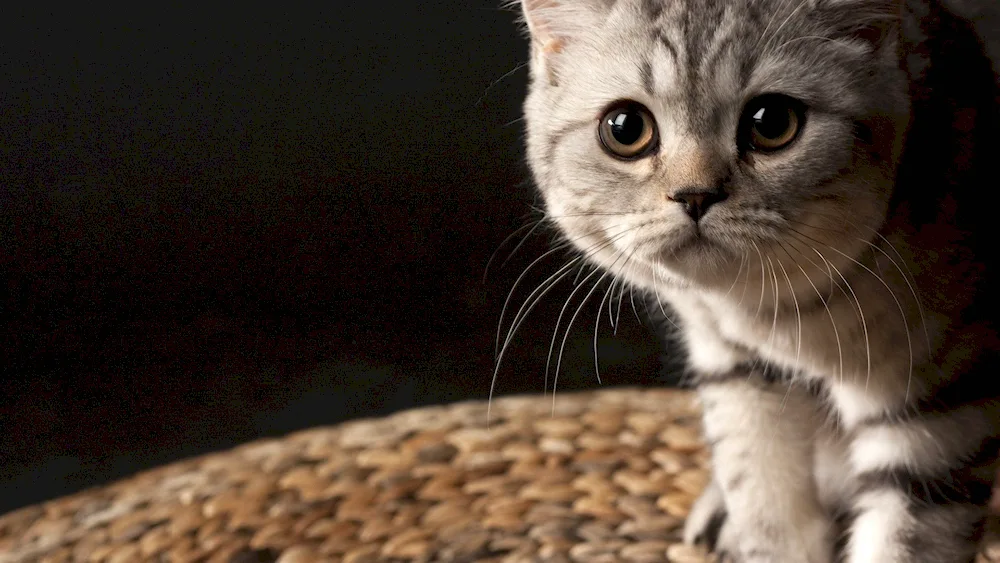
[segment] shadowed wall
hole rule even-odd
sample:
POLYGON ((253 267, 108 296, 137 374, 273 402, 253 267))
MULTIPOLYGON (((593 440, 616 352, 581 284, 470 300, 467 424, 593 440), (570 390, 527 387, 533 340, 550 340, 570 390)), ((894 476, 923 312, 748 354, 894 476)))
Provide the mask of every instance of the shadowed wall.
MULTIPOLYGON (((277 5, 221 9, 203 4, 126 11, 103 6, 37 8, 6 16, 0 26, 0 132, 0 512, 161 463, 272 434, 429 403, 484 397, 489 393, 497 325, 505 298, 519 273, 550 247, 554 234, 538 230, 501 269, 520 237, 501 247, 504 238, 538 217, 522 156, 520 106, 524 91, 526 48, 509 13, 494 3, 445 0, 387 5, 344 0, 320 8, 277 5), (500 248, 485 283, 483 269, 500 248)), ((583 308, 567 341, 558 381, 561 390, 596 386, 593 349, 597 348, 604 385, 662 383, 658 344, 632 313, 626 293, 621 311, 599 306, 601 290, 583 308)), ((553 334, 557 353, 567 322, 555 323, 573 287, 568 283, 542 300, 517 334, 497 380, 497 393, 542 392, 553 334)), ((530 271, 511 301, 513 309, 567 257, 557 253, 530 271)), ((960 2, 987 30, 997 26, 996 3, 960 2)), ((587 291, 581 291, 566 309, 572 315, 587 291)))
MULTIPOLYGON (((339 2, 322 9, 280 6, 226 10, 154 7, 132 12, 97 6, 24 14, 2 24, 4 85, 0 101, 0 447, 0 511, 59 494, 173 459, 303 427, 387 412, 413 405, 487 396, 489 389, 500 308, 516 276, 549 246, 553 234, 539 231, 500 269, 520 237, 504 246, 484 283, 485 265, 506 236, 530 221, 533 196, 522 161, 520 107, 525 81, 525 48, 510 13, 491 4, 451 1, 386 7, 362 2, 339 2)), ((523 326, 498 377, 498 393, 542 392, 546 356, 568 286, 546 298, 523 326)), ((605 310, 599 340, 606 384, 656 382, 656 345, 626 307, 619 337, 612 337, 605 310)), ((560 390, 595 386, 592 339, 597 298, 574 324, 560 375, 560 390)), ((513 307, 562 262, 562 254, 541 264, 514 296, 513 307)))

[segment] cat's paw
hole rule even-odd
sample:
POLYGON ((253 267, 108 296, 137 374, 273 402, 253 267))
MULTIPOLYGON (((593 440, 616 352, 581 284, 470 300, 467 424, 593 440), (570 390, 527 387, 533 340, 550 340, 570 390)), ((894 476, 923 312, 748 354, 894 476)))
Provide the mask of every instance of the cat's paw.
POLYGON ((834 560, 833 531, 832 524, 823 517, 803 517, 799 522, 787 522, 782 525, 764 518, 755 518, 744 520, 727 518, 720 531, 716 551, 722 561, 734 563, 830 563, 834 560))
POLYGON ((688 544, 703 545, 716 554, 718 561, 728 563, 830 563, 833 559, 833 541, 834 531, 831 523, 821 514, 807 515, 801 514, 783 525, 762 515, 752 518, 738 510, 735 519, 727 509, 721 490, 713 481, 694 504, 684 525, 683 540, 688 544))
POLYGON ((685 522, 683 532, 683 541, 690 545, 706 545, 710 551, 715 551, 724 525, 727 518, 727 512, 721 488, 713 480, 694 503, 685 522))

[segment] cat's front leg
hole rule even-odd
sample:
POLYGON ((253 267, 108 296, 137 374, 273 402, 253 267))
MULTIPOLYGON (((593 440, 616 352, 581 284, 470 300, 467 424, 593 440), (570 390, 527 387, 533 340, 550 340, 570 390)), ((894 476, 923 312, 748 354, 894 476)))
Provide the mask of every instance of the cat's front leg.
POLYGON ((860 389, 843 384, 832 393, 840 410, 852 424, 849 465, 856 485, 853 506, 854 517, 850 530, 844 559, 846 563, 972 563, 982 535, 995 472, 998 447, 996 415, 989 411, 996 406, 980 401, 949 405, 947 400, 933 401, 934 408, 922 411, 918 408, 894 416, 878 412, 879 403, 860 389), (873 413, 863 419, 856 414, 867 405, 873 413))
POLYGON ((757 374, 736 371, 727 376, 704 379, 698 388, 704 409, 705 438, 712 446, 714 483, 699 502, 685 532, 688 541, 717 534, 716 551, 740 563, 829 563, 833 558, 834 524, 819 503, 812 472, 812 441, 817 430, 817 408, 810 396, 796 389, 760 383, 757 374), (712 506, 719 499, 725 504, 713 513, 712 506), (721 520, 721 528, 717 532, 709 527, 718 526, 721 520))

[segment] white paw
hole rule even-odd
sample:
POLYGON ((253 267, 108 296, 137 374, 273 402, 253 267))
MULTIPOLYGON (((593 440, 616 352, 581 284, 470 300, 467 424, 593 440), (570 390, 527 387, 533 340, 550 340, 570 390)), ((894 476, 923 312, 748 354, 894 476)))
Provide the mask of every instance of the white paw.
POLYGON ((683 541, 689 545, 702 544, 706 545, 713 551, 726 517, 726 509, 721 488, 712 480, 693 505, 685 523, 683 531, 683 541))
POLYGON ((729 518, 720 534, 718 552, 726 551, 730 559, 738 563, 831 563, 834 558, 834 528, 829 520, 819 515, 813 516, 800 515, 781 523, 771 518, 761 517, 742 519, 729 518))
POLYGON ((743 507, 727 507, 721 489, 712 481, 693 506, 683 529, 683 540, 689 544, 703 544, 719 556, 719 560, 736 563, 832 563, 834 550, 833 541, 835 531, 831 520, 818 510, 812 511, 800 510, 793 516, 775 511, 772 506, 762 510, 747 510, 743 507))

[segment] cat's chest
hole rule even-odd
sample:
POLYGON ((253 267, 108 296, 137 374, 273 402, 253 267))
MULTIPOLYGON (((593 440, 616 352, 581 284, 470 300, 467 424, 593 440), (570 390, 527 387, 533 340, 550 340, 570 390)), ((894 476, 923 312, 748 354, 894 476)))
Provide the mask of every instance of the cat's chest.
POLYGON ((810 324, 811 319, 774 313, 773 309, 748 307, 709 295, 688 295, 675 306, 680 316, 681 329, 688 334, 688 342, 695 358, 699 355, 696 348, 710 348, 714 350, 713 355, 718 356, 721 348, 733 350, 734 361, 743 361, 760 358, 796 371, 820 371, 829 362, 821 361, 828 356, 825 350, 817 350, 815 344, 816 340, 808 337, 816 329, 810 324))
POLYGON ((764 349, 780 348, 792 344, 787 335, 787 322, 783 315, 778 315, 762 307, 758 309, 739 307, 727 301, 709 295, 698 297, 702 311, 715 327, 720 338, 724 340, 759 353, 764 349))
POLYGON ((907 381, 914 365, 924 357, 918 345, 923 341, 913 337, 901 307, 872 297, 862 284, 855 284, 856 292, 850 295, 856 300, 835 297, 808 303, 799 301, 796 306, 775 312, 773 308, 749 306, 714 294, 693 294, 674 301, 692 358, 704 364, 691 367, 713 371, 734 367, 741 361, 762 359, 770 364, 805 377, 841 381, 907 381))

